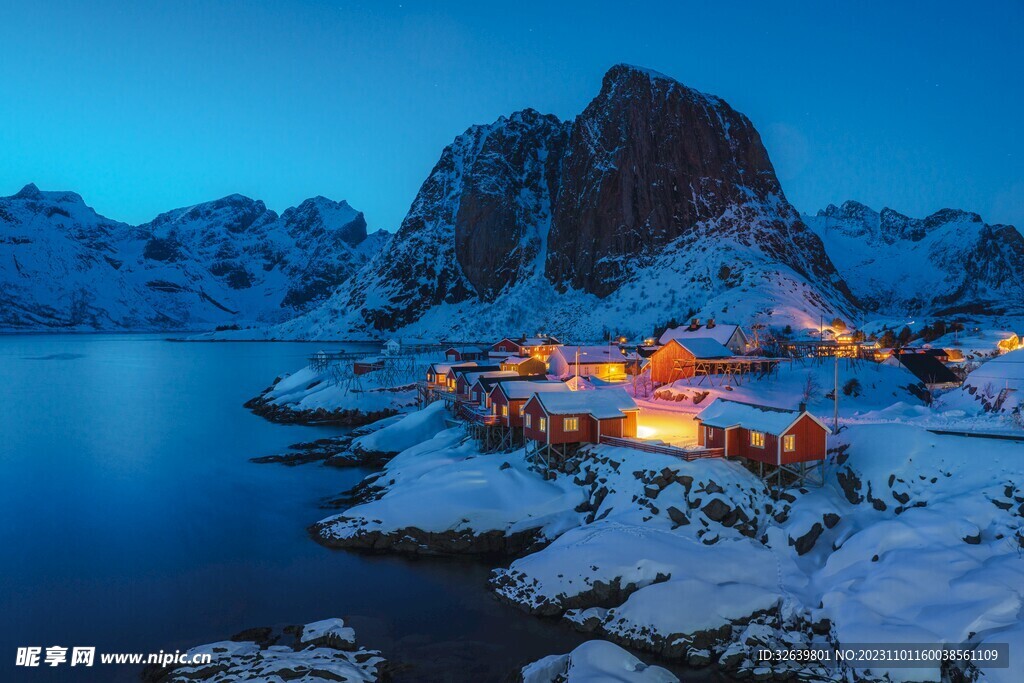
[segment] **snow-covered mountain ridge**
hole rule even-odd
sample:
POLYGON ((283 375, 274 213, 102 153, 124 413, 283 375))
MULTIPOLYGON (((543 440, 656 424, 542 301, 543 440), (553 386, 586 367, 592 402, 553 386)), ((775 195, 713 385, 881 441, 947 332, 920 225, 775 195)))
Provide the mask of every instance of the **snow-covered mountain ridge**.
POLYGON ((1019 277, 1024 268, 1024 237, 1014 226, 986 224, 978 214, 954 209, 944 209, 922 219, 911 218, 889 208, 876 211, 855 201, 847 201, 840 206, 830 205, 813 216, 805 215, 803 220, 822 239, 829 256, 846 278, 853 292, 867 310, 892 315, 948 314, 961 312, 1020 314, 1024 295, 1024 281, 1019 277))
POLYGON ((199 329, 222 325, 280 322, 315 305, 380 250, 388 233, 367 234, 364 216, 344 202, 315 197, 278 215, 262 202, 238 195, 167 212, 138 227, 101 217, 73 192, 43 192, 30 184, 15 195, 0 199, 0 330, 148 330, 199 329))
POLYGON ((749 120, 722 100, 687 87, 668 77, 620 64, 607 72, 598 96, 572 122, 527 109, 487 125, 472 127, 448 146, 420 190, 387 255, 370 263, 322 306, 269 332, 278 337, 352 338, 396 331, 407 335, 489 337, 495 329, 542 329, 575 337, 597 337, 606 331, 649 334, 655 325, 693 313, 749 321, 755 317, 808 326, 820 316, 849 315, 858 307, 818 238, 786 200, 760 137, 749 120))

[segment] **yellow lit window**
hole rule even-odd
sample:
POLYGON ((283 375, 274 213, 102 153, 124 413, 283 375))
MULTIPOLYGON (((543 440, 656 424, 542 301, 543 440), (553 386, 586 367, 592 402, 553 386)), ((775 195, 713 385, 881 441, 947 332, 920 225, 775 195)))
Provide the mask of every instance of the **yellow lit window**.
POLYGON ((519 417, 523 417, 525 413, 525 403, 519 406, 519 417))
POLYGON ((796 447, 796 439, 795 435, 790 434, 783 437, 783 450, 788 452, 795 451, 796 447))
POLYGON ((757 448, 764 448, 765 442, 765 435, 763 432, 755 431, 750 431, 750 445, 757 448))
POLYGON ((547 421, 545 417, 541 417, 540 419, 539 417, 539 430, 542 431, 546 431, 547 429, 547 421))
POLYGON ((564 431, 570 432, 571 431, 579 431, 579 417, 564 417, 563 427, 564 431))
POLYGON ((532 426, 532 422, 531 415, 529 414, 525 414, 524 419, 524 423, 525 427, 529 428, 532 426))
POLYGON ((508 406, 506 405, 502 405, 501 408, 501 415, 504 417, 508 417, 508 406))

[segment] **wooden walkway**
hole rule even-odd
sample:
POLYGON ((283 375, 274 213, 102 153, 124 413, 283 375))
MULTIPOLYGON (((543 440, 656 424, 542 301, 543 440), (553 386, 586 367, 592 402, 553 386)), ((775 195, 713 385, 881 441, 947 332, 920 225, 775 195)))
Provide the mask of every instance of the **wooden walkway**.
POLYGON ((988 439, 1018 441, 1024 441, 1024 433, 972 431, 952 429, 932 428, 926 430, 936 434, 988 439))
POLYGON ((708 458, 719 458, 724 457, 724 449, 720 448, 688 450, 665 444, 657 444, 637 439, 603 436, 600 440, 602 444, 620 447, 631 448, 645 452, 667 455, 689 461, 708 458))

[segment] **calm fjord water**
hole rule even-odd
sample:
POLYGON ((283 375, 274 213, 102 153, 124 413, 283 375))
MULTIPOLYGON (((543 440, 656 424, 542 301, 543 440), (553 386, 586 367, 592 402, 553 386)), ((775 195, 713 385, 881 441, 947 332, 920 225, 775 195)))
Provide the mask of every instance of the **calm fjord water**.
POLYGON ((0 681, 137 681, 138 669, 130 667, 15 669, 17 646, 97 646, 97 652, 168 652, 225 638, 248 627, 302 623, 333 616, 350 617, 363 644, 382 649, 391 660, 416 663, 399 680, 497 681, 515 667, 540 656, 568 651, 583 638, 563 627, 530 617, 496 602, 485 588, 488 568, 476 563, 360 555, 322 548, 307 537, 305 526, 329 514, 318 503, 356 483, 367 471, 251 464, 247 458, 278 452, 291 443, 339 433, 337 429, 273 425, 240 407, 280 372, 296 369, 321 345, 290 343, 171 343, 152 336, 66 335, 58 336, 0 336, 0 662, 0 681))

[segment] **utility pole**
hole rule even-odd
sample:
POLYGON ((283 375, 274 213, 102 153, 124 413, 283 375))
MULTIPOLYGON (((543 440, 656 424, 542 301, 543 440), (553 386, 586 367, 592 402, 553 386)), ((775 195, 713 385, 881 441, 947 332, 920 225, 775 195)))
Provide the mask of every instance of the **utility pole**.
POLYGON ((838 349, 834 357, 834 421, 833 433, 838 432, 838 407, 839 403, 838 394, 839 389, 838 386, 838 370, 839 366, 838 361, 838 349))
POLYGON ((576 381, 575 385, 578 390, 580 387, 579 362, 579 347, 577 344, 576 348, 575 359, 575 369, 576 381))

